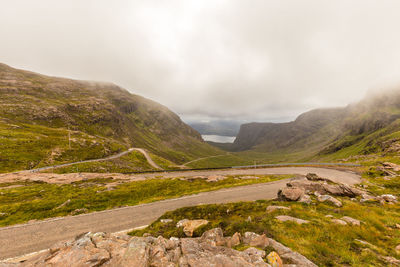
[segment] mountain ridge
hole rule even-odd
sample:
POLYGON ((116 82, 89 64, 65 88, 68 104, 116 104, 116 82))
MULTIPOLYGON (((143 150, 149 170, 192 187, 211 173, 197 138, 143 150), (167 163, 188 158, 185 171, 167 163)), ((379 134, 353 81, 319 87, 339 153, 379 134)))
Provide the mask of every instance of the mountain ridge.
MULTIPOLYGON (((348 105, 344 107, 316 109, 300 114, 294 121, 282 123, 251 123, 242 125, 236 139, 230 149, 234 151, 253 151, 278 154, 287 153, 298 153, 297 159, 319 159, 347 148, 366 140, 371 135, 380 131, 383 132, 379 138, 374 140, 369 140, 370 151, 371 149, 371 144, 386 141, 386 137, 399 131, 398 122, 400 118, 400 89, 397 88, 368 96, 357 103, 348 105)), ((369 153, 365 143, 362 151, 357 151, 361 153, 369 153)))
POLYGON ((28 71, 15 69, 0 63, 0 135, 7 143, 0 151, 0 169, 14 165, 29 169, 47 164, 42 160, 56 153, 56 163, 77 160, 103 157, 130 147, 137 147, 144 148, 157 155, 177 163, 181 163, 203 155, 218 153, 218 150, 205 143, 202 139, 200 134, 181 120, 178 115, 159 103, 131 93, 113 83, 75 80, 64 78, 52 77, 28 71), (34 147, 25 147, 28 151, 32 148, 33 158, 27 155, 20 157, 16 154, 26 154, 23 143, 38 143, 34 147), (69 150, 68 136, 72 132, 73 148, 69 150), (51 142, 55 130, 59 136, 57 141, 51 142), (92 148, 97 151, 91 155, 83 150, 92 148), (46 153, 39 151, 41 145, 46 153), (19 127, 17 132, 12 125, 19 127), (78 151, 82 153, 81 158, 78 151), (20 130, 25 127, 25 131, 20 130))

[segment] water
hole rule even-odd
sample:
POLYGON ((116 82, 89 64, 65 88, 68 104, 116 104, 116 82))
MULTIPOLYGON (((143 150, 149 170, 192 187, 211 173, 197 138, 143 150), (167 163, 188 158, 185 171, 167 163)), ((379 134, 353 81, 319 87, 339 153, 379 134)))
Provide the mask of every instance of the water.
POLYGON ((211 135, 202 135, 202 137, 205 141, 209 141, 221 143, 233 143, 236 137, 234 136, 229 136, 211 135))

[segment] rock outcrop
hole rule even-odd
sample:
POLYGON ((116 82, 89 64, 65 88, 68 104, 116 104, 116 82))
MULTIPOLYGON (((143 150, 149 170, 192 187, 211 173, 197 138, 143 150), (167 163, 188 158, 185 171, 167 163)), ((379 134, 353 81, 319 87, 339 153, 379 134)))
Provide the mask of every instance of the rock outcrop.
POLYGON ((265 261, 281 264, 274 266, 283 266, 282 264, 289 263, 299 266, 312 267, 317 266, 300 254, 295 252, 276 241, 265 236, 249 232, 245 233, 242 241, 239 232, 231 237, 224 237, 220 227, 204 232, 200 238, 172 238, 168 239, 161 237, 156 238, 151 236, 143 237, 133 237, 126 235, 112 235, 104 233, 85 233, 68 242, 57 245, 47 251, 19 263, 0 263, 1 267, 18 266, 132 266, 138 267, 157 266, 169 267, 180 266, 188 267, 192 266, 251 267, 265 267, 272 266, 265 261), (230 242, 253 246, 243 251, 234 250, 226 245, 230 242), (270 250, 276 250, 266 256, 264 248, 270 250))
POLYGON ((183 227, 183 230, 186 236, 190 237, 193 236, 193 232, 200 227, 209 223, 207 222, 209 221, 200 219, 198 220, 193 220, 183 219, 178 222, 176 226, 179 227, 183 227))

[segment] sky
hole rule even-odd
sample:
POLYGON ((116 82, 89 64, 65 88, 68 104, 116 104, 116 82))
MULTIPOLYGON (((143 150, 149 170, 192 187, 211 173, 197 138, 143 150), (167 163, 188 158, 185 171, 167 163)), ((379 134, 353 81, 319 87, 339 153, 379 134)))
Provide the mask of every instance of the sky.
POLYGON ((301 113, 314 108, 343 106, 360 100, 370 91, 400 84, 400 1, 395 0, 218 0, 64 0, 0 0, 0 62, 16 67, 54 76, 113 82, 132 92, 149 98, 161 103, 180 115, 185 121, 204 121, 220 119, 247 121, 285 121, 293 119, 301 113))

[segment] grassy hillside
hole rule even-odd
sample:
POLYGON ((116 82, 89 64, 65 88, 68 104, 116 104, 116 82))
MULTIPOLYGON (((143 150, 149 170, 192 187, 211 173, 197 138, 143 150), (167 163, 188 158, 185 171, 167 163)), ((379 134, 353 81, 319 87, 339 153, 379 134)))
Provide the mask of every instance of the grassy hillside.
MULTIPOLYGON (((226 150, 237 151, 252 151, 264 155, 263 162, 304 161, 331 161, 358 155, 364 155, 380 153, 398 152, 388 147, 398 144, 400 133, 400 88, 379 94, 371 95, 359 103, 342 108, 314 110, 300 115, 295 121, 286 123, 254 123, 242 125, 234 144, 226 150)), ((246 158, 246 153, 240 152, 235 155, 246 158)))
MULTIPOLYGON (((222 229, 225 236, 230 236, 237 232, 243 234, 248 231, 266 235, 280 242, 310 259, 319 266, 399 266, 388 262, 400 260, 400 255, 396 249, 400 241, 400 232, 398 228, 400 223, 400 202, 389 204, 376 201, 360 201, 360 197, 353 199, 346 197, 337 197, 344 205, 339 208, 326 202, 318 202, 314 195, 310 195, 313 201, 312 205, 296 202, 291 202, 272 200, 260 200, 252 202, 244 202, 221 204, 203 205, 181 208, 174 211, 167 212, 146 228, 133 231, 129 234, 141 236, 146 232, 154 236, 172 237, 185 237, 182 228, 176 228, 177 222, 183 219, 207 219, 210 223, 195 230, 194 237, 200 236, 207 230, 218 227, 222 229), (360 226, 342 225, 335 224, 328 216, 339 219, 346 215, 361 221, 360 226), (275 217, 279 215, 286 215, 310 221, 309 223, 301 225, 291 222, 279 222, 275 217), (278 210, 271 212, 266 211, 267 207, 272 205, 285 206, 290 210, 278 210), (161 222, 162 219, 172 219, 169 223, 161 222)), ((367 188, 370 194, 377 196, 383 194, 392 194, 399 197, 400 180, 399 176, 388 179, 370 171, 367 167, 358 169, 363 173, 363 188, 367 188)), ((390 162, 395 162, 393 158, 389 158, 390 162)), ((372 163, 373 168, 378 167, 372 163)))
POLYGON ((104 157, 132 147, 144 148, 158 156, 178 164, 203 156, 218 154, 219 150, 205 143, 197 132, 181 121, 179 117, 162 105, 129 92, 113 84, 105 83, 80 81, 46 76, 26 71, 15 69, 0 63, 0 172, 4 172, 88 159, 104 157), (71 147, 69 146, 68 135, 69 130, 71 137, 71 147))

